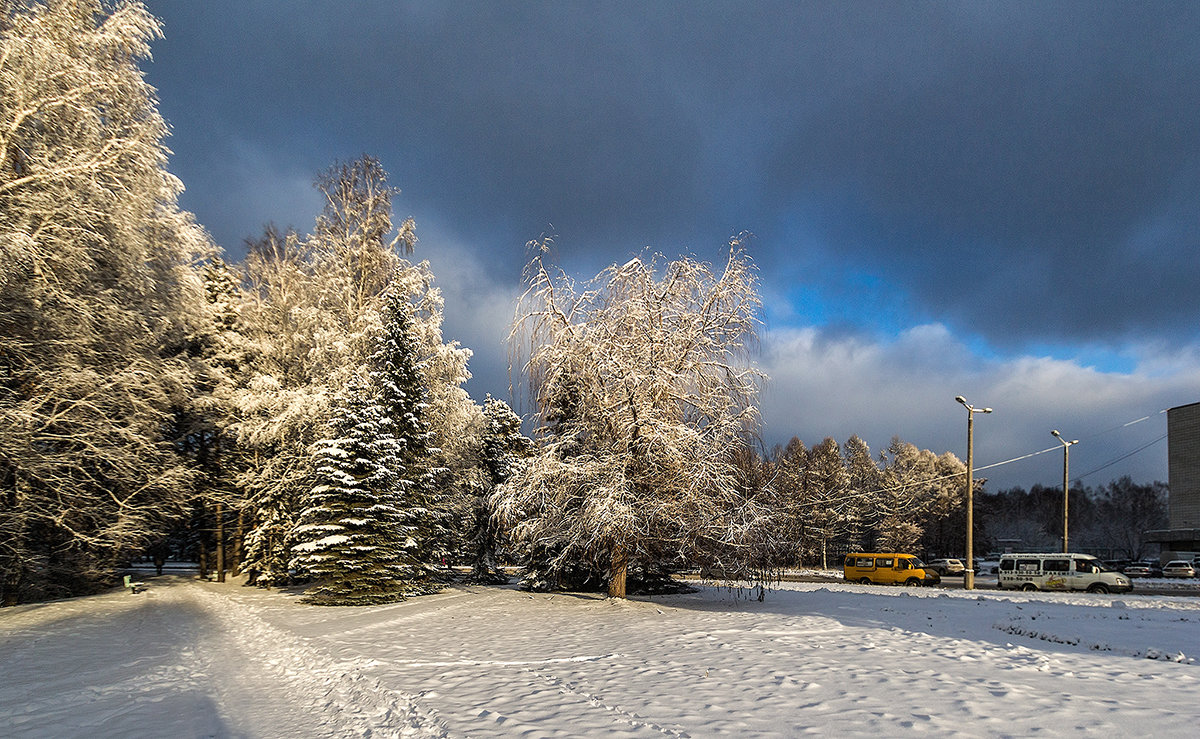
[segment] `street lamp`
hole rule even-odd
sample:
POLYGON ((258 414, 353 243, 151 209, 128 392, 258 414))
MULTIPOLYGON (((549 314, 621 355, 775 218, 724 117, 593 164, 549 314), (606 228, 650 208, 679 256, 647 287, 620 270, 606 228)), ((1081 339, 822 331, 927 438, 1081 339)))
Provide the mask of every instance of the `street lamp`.
POLYGON ((976 412, 981 413, 992 413, 992 408, 976 408, 967 403, 963 396, 956 396, 955 400, 964 406, 968 412, 967 437, 967 456, 966 465, 967 469, 966 490, 966 568, 964 574, 964 588, 968 590, 974 589, 973 528, 973 416, 976 412))
POLYGON ((1063 552, 1068 553, 1068 502, 1069 450, 1070 446, 1078 443, 1078 440, 1067 441, 1062 438, 1058 430, 1052 430, 1051 434, 1063 444, 1064 453, 1063 470, 1063 487, 1064 491, 1063 514, 1063 552))

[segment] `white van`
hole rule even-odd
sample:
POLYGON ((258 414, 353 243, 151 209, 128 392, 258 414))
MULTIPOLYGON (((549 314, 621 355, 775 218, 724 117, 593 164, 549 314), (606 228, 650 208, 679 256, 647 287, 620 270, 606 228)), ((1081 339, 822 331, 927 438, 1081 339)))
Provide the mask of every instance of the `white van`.
POLYGON ((1070 553, 1006 553, 1001 556, 998 572, 999 589, 1041 590, 1076 590, 1100 593, 1124 593, 1132 590, 1132 582, 1126 575, 1109 569, 1099 560, 1090 555, 1070 553))

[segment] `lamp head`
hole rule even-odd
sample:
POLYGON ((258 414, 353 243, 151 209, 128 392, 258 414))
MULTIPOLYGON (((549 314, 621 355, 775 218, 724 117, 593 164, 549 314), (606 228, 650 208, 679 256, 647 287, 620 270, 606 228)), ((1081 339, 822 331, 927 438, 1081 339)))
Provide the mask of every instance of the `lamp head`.
POLYGON ((967 405, 967 402, 963 396, 960 395, 955 397, 955 400, 961 404, 966 405, 967 405))
POLYGON ((1051 434, 1056 437, 1060 437, 1060 432, 1057 430, 1053 430, 1052 429, 1051 434))

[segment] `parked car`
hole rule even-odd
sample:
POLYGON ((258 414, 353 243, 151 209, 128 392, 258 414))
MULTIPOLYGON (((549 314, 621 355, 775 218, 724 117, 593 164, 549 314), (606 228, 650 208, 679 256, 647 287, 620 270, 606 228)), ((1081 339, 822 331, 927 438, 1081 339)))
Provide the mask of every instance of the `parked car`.
POLYGON ((1175 560, 1167 563, 1162 569, 1162 576, 1166 577, 1187 578, 1191 578, 1195 577, 1196 572, 1191 562, 1180 560, 1175 560))
POLYGON ((929 568, 934 570, 942 577, 949 575, 962 575, 966 569, 964 564, 961 559, 944 558, 942 559, 935 559, 928 563, 929 568))
POLYGON ((1161 566, 1155 562, 1136 562, 1126 567, 1122 572, 1131 577, 1163 577, 1163 572, 1161 566))

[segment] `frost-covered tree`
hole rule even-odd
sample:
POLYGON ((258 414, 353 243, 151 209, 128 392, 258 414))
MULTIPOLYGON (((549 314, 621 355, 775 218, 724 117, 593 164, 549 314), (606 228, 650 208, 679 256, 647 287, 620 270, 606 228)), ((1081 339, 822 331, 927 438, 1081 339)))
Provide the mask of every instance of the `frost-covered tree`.
POLYGON ((472 567, 471 581, 482 583, 498 583, 508 581, 500 569, 496 556, 501 543, 501 530, 496 515, 497 501, 507 495, 504 487, 521 474, 528 458, 534 451, 533 441, 521 433, 522 420, 505 401, 493 398, 488 394, 485 400, 483 411, 484 426, 480 438, 480 461, 485 477, 478 486, 469 511, 467 547, 469 560, 472 567))
POLYGON ((843 458, 847 475, 848 497, 850 507, 847 520, 847 547, 868 551, 875 551, 874 532, 878 523, 880 480, 880 470, 872 456, 869 446, 857 435, 852 435, 843 446, 843 458))
POLYGON ((316 184, 326 203, 311 237, 269 227, 261 238, 250 242, 246 263, 248 291, 243 313, 247 336, 255 354, 253 369, 234 393, 236 434, 249 463, 239 482, 253 511, 254 525, 247 537, 247 565, 261 586, 288 580, 288 534, 296 524, 300 498, 309 488, 313 471, 310 449, 330 417, 332 402, 373 350, 382 295, 400 263, 398 249, 409 251, 416 242, 411 218, 394 229, 391 219, 391 200, 397 190, 387 185, 386 174, 376 159, 365 156, 350 163, 337 165, 318 176, 316 184))
POLYGON ((806 529, 812 549, 820 554, 821 568, 827 568, 828 543, 843 535, 848 528, 852 503, 849 487, 849 477, 842 458, 839 445, 831 438, 827 438, 809 451, 803 484, 806 513, 806 529))
POLYGON ((316 484, 308 493, 294 535, 292 566, 318 582, 306 595, 307 601, 322 605, 366 605, 391 602, 435 590, 417 552, 423 513, 408 506, 404 498, 413 481, 403 479, 405 448, 394 432, 396 426, 377 389, 357 378, 351 382, 331 424, 332 436, 315 444, 316 484))
MULTIPOLYGON (((426 401, 429 393, 421 347, 415 332, 414 309, 401 283, 396 280, 384 293, 381 325, 377 341, 377 348, 368 361, 373 387, 384 415, 391 425, 398 451, 397 463, 394 468, 399 490, 398 506, 402 508, 409 523, 412 555, 426 563, 440 559, 445 541, 449 540, 449 512, 440 504, 437 486, 438 478, 444 470, 436 465, 438 450, 429 422, 430 404, 426 401)), ((424 573, 425 580, 432 577, 432 571, 424 573)))
MULTIPOLYGON (((254 365, 235 390, 235 431, 249 463, 239 482, 253 514, 253 526, 247 535, 247 567, 262 586, 287 581, 290 532, 296 527, 302 498, 309 490, 314 469, 310 450, 331 416, 332 403, 355 373, 370 362, 389 321, 388 295, 407 307, 406 334, 415 366, 420 369, 419 391, 405 391, 421 404, 420 429, 407 443, 411 471, 420 468, 422 505, 435 532, 418 539, 422 557, 439 563, 450 544, 441 542, 456 505, 462 505, 464 480, 472 474, 479 411, 461 386, 468 379, 469 350, 442 339, 443 302, 427 262, 413 264, 400 257, 417 243, 411 218, 393 228, 390 203, 395 193, 377 159, 365 157, 321 173, 316 183, 326 202, 313 233, 306 237, 271 227, 250 245, 246 263, 247 298, 241 312, 254 365)), ((397 423, 404 423, 404 411, 394 409, 397 423)))
POLYGON ((810 537, 807 530, 808 518, 805 482, 809 459, 808 448, 799 438, 793 437, 785 446, 776 448, 772 461, 774 472, 771 484, 772 498, 771 513, 776 522, 772 529, 772 537, 778 544, 781 565, 794 566, 802 562, 804 555, 804 543, 810 537))
POLYGON ((243 313, 246 300, 242 287, 243 273, 217 256, 203 268, 203 283, 208 313, 207 329, 198 335, 199 353, 204 361, 204 373, 198 378, 197 392, 185 415, 190 419, 188 440, 196 449, 195 458, 203 479, 196 492, 197 520, 199 530, 191 532, 202 574, 208 570, 209 531, 211 532, 212 564, 215 568, 218 581, 224 581, 227 568, 240 572, 246 522, 246 498, 238 480, 248 467, 248 456, 236 439, 236 396, 244 387, 255 361, 255 351, 248 338, 243 313))
POLYGON ((167 172, 166 125, 139 67, 160 27, 139 2, 125 2, 110 8, 96 0, 4 3, 0 16, 0 486, 0 599, 7 603, 23 598, 78 592, 103 579, 122 558, 159 535, 184 511, 194 477, 179 448, 177 411, 189 403, 197 370, 192 343, 203 314, 203 297, 194 264, 212 250, 206 236, 175 203, 181 184, 167 172))
POLYGON ((536 256, 527 273, 529 281, 511 336, 516 351, 513 370, 527 370, 533 399, 539 413, 543 448, 501 499, 500 513, 520 542, 552 553, 554 566, 563 567, 582 562, 604 573, 610 595, 624 598, 629 568, 654 566, 706 551, 734 551, 754 512, 737 494, 731 450, 756 428, 758 384, 763 375, 742 359, 756 334, 760 301, 751 262, 735 241, 721 272, 695 260, 634 259, 607 269, 579 288, 562 272, 549 270, 536 256), (569 397, 569 416, 555 421, 569 397))
POLYGON ((877 544, 882 551, 914 551, 930 519, 948 516, 963 499, 963 482, 966 472, 965 465, 949 452, 939 455, 895 438, 882 456, 883 463, 881 481, 884 485, 877 498, 880 511, 877 544))

